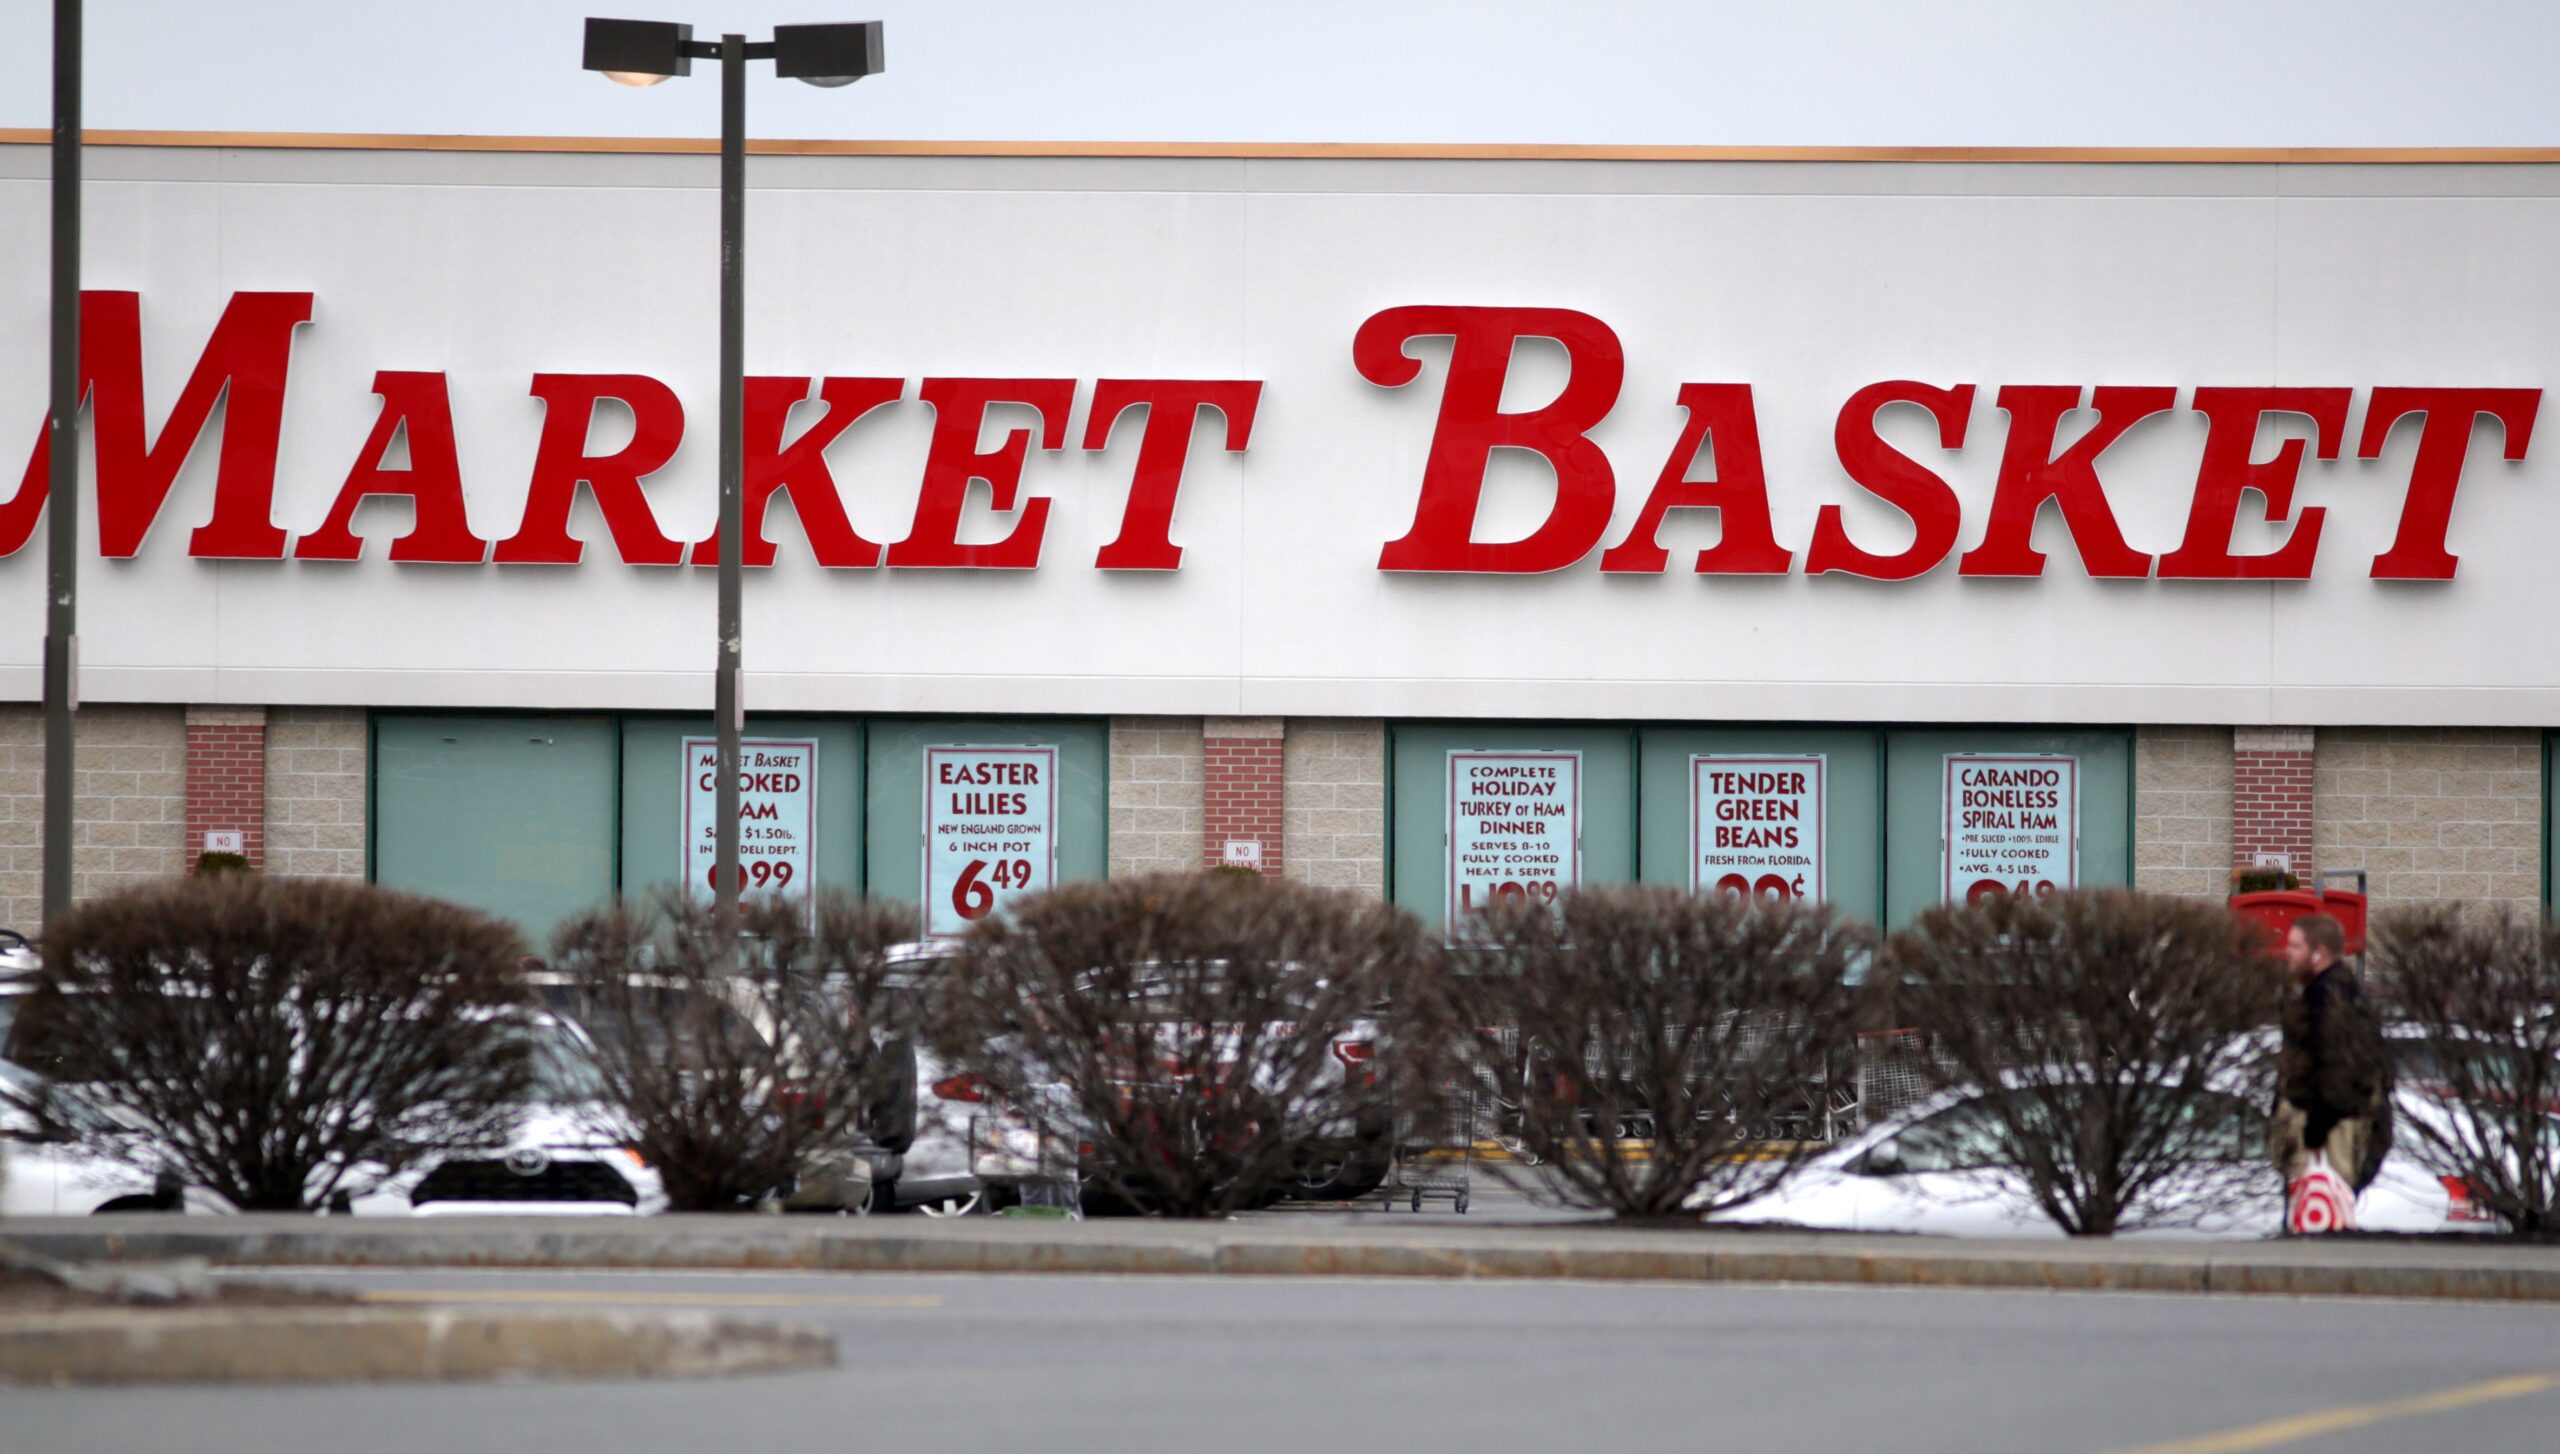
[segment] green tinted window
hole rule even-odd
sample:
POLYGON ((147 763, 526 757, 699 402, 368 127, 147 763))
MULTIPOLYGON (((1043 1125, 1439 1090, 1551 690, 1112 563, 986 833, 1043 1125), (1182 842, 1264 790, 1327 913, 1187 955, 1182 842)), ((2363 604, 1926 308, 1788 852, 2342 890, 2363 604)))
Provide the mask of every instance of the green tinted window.
POLYGON ((1643 881, 1685 887, 1691 883, 1693 849, 1708 888, 1737 871, 1755 886, 1772 875, 1785 880, 1790 894, 1820 897, 1859 917, 1874 920, 1883 907, 1882 752, 1880 733, 1862 728, 1647 727, 1640 731, 1640 862, 1643 881), (1704 782, 1704 811, 1692 822, 1700 782, 1704 782))
MULTIPOLYGON (((1886 734, 1887 924, 1899 924, 1950 896, 1950 848, 1971 848, 1954 866, 1952 896, 1961 899, 1972 884, 2003 877, 2027 881, 2047 863, 2022 841, 2025 831, 1991 821, 1954 830, 1969 844, 1949 844, 1950 774, 1974 764, 2010 758, 2019 773, 2046 774, 2060 758, 2076 764, 2068 780, 2076 795, 2076 885, 2121 886, 2131 883, 2131 738, 2122 729, 2050 730, 1983 729, 1892 730, 1886 734), (2021 837, 2017 845, 1991 841, 2003 837, 2021 837)), ((1993 791, 1985 814, 2011 811, 2009 799, 1993 791)), ((2023 813, 2042 813, 2022 789, 2023 813)))
MULTIPOLYGON (((679 877, 687 779, 678 754, 685 738, 711 738, 715 729, 711 718, 628 718, 621 724, 621 883, 632 894, 679 877)), ((748 720, 746 740, 810 741, 817 744, 811 817, 815 885, 852 891, 861 888, 863 730, 858 720, 758 716, 748 720)), ((707 816, 695 825, 699 833, 708 825, 707 816)))
POLYGON ((374 879, 383 885, 457 902, 514 921, 538 948, 561 917, 609 899, 615 890, 615 727, 606 717, 384 715, 374 718, 375 796, 373 823, 374 879))
MULTIPOLYGON (((1579 754, 1573 773, 1579 831, 1580 884, 1622 883, 1636 879, 1635 761, 1634 732, 1619 726, 1466 725, 1399 726, 1392 731, 1391 883, 1393 900, 1436 929, 1446 925, 1448 904, 1477 890, 1483 880, 1469 877, 1450 835, 1452 754, 1486 754, 1501 766, 1536 767, 1541 754, 1579 754)), ((1471 757, 1461 757, 1455 769, 1463 774, 1472 766, 1471 757)), ((1502 888, 1498 871, 1487 871, 1494 892, 1502 888)))
MULTIPOLYGON (((866 724, 866 862, 870 894, 922 904, 925 848, 924 755, 930 747, 1048 747, 1056 749, 1058 780, 1054 834, 1055 870, 1057 881, 1103 878, 1108 864, 1108 725, 1099 720, 877 719, 866 724)), ((971 882, 996 883, 992 870, 971 882)))

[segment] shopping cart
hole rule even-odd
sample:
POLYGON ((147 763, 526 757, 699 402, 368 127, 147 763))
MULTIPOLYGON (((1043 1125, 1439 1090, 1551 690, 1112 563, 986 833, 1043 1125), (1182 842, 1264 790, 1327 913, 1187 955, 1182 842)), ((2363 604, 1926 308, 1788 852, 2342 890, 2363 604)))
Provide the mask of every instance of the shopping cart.
POLYGON ((1392 1211, 1400 1202, 1418 1214, 1429 1200, 1447 1199, 1456 1213, 1463 1214, 1469 1210, 1475 1142, 1484 1129, 1478 1116, 1481 1100, 1471 1079, 1465 1085, 1445 1087, 1441 1106, 1430 1113, 1415 1115, 1399 1126, 1390 1173, 1377 1192, 1385 1209, 1392 1211))

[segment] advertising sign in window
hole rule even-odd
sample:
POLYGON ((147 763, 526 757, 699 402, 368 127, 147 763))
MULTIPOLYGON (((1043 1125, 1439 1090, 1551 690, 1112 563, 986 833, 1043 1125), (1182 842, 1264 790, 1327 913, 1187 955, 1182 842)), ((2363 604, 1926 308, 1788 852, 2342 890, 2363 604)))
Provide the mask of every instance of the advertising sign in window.
POLYGON ((925 749, 923 898, 928 936, 951 937, 1020 896, 1048 888, 1055 879, 1058 749, 1049 746, 1015 747, 930 746, 925 749))
POLYGON ((2079 758, 2062 755, 1949 754, 1944 757, 1943 894, 1946 901, 1970 904, 2001 893, 2048 894, 2077 885, 2080 829, 2079 758))
MULTIPOLYGON (((813 740, 747 738, 740 743, 738 848, 741 898, 806 896, 814 889, 815 815, 818 744, 813 740)), ((685 784, 683 821, 685 880, 694 896, 707 898, 716 891, 717 823, 717 739, 687 736, 682 743, 685 784)))
POLYGON ((1467 917, 1504 898, 1551 904, 1578 884, 1581 870, 1581 756, 1580 752, 1459 750, 1448 753, 1448 895, 1445 920, 1454 939, 1467 917))
POLYGON ((1689 886, 1692 892, 1726 892, 1773 899, 1824 898, 1825 757, 1818 755, 1778 756, 1692 755, 1689 886))

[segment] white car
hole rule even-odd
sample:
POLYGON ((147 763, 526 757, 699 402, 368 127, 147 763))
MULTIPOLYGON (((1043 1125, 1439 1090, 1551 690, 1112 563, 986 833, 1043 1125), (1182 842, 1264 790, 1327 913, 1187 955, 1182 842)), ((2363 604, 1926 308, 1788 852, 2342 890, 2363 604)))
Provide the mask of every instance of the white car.
POLYGON ((533 1042, 533 1081, 512 1135, 505 1143, 446 1153, 380 1181, 331 1209, 360 1215, 639 1215, 664 1210, 665 1198, 659 1176, 640 1155, 600 1129, 612 1123, 603 1105, 604 1088, 593 1069, 582 1029, 558 1016, 537 1010, 524 1015, 524 1032, 533 1042))
MULTIPOLYGON (((445 1155, 391 1177, 361 1167, 350 1179, 354 1194, 335 1197, 327 1210, 368 1215, 537 1214, 636 1214, 664 1208, 660 1178, 629 1150, 598 1134, 601 1089, 580 1050, 582 1031, 539 1010, 523 1016, 524 1033, 534 1041, 534 1085, 511 1137, 502 1145, 445 1155)), ((35 1120, 0 1097, 0 1207, 10 1215, 66 1215, 143 1210, 233 1212, 230 1202, 207 1189, 159 1177, 81 1150, 74 1141, 48 1138, 35 1120)), ((24 1098, 46 1097, 58 1119, 110 1115, 77 1087, 58 1083, 13 1062, 0 1059, 0 1088, 24 1098)), ((6 1041, 23 980, 0 986, 0 1049, 6 1041)))
MULTIPOLYGON (((1773 1192, 1716 1214, 1716 1221, 1780 1223, 1828 1230, 2019 1238, 2062 1236, 2015 1175, 1990 1164, 1994 1148, 1991 1111, 1977 1091, 1952 1091, 1932 1097, 1819 1153, 1773 1192)), ((2497 1220, 2473 1207, 2458 1182, 2428 1174, 2404 1153, 2394 1152, 2358 1200, 2358 1226, 2365 1231, 2404 1233, 2496 1231, 2497 1220)), ((2208 1188, 2164 1188, 2146 1221, 2120 1234, 2131 1237, 2238 1239, 2275 1235, 2283 1221, 2282 1189, 2270 1168, 2230 1205, 2189 1208, 2208 1188)), ((2231 1155, 2263 1166, 2263 1148, 2247 1133, 2264 1122, 2245 1101, 2214 1093, 2235 1132, 2231 1155)), ((2404 1119, 2443 1114, 2442 1102, 2405 1090, 2395 1098, 2395 1113, 2404 1119)))
POLYGON ((131 1211, 223 1212, 231 1208, 212 1194, 155 1179, 126 1165, 85 1152, 72 1141, 47 1134, 35 1119, 16 1106, 12 1098, 44 1096, 56 1118, 73 1121, 104 1115, 74 1092, 47 1085, 43 1077, 5 1060, 0 1060, 0 1217, 69 1216, 131 1211))

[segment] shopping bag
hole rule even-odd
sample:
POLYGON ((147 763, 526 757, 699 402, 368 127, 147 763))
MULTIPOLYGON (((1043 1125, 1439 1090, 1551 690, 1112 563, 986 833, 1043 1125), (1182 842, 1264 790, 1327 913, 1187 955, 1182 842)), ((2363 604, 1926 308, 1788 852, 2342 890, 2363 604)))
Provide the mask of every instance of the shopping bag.
POLYGON ((2287 1189, 2286 1228, 2292 1235, 2319 1235, 2356 1229, 2356 1198, 2354 1188, 2331 1167, 2324 1151, 2311 1152, 2304 1172, 2287 1189))

